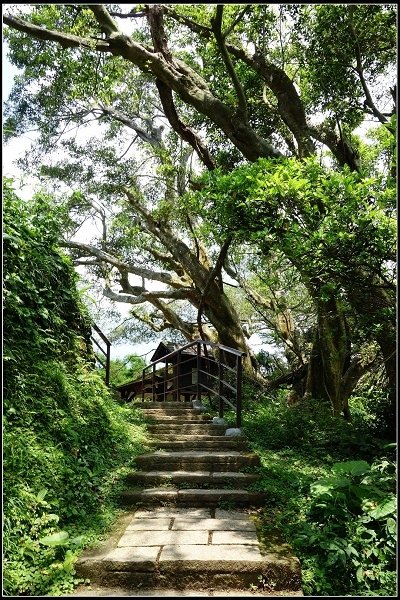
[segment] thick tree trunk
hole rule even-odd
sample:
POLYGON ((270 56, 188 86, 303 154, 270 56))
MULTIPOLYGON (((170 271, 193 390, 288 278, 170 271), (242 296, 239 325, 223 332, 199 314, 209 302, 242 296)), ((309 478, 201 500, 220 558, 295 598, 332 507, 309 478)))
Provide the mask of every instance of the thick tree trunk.
MULTIPOLYGON (((348 340, 347 329, 344 315, 338 301, 333 298, 325 301, 318 297, 315 301, 318 315, 317 327, 309 364, 306 386, 306 394, 322 400, 328 400, 331 405, 333 415, 340 416, 345 408, 344 398, 342 394, 342 380, 348 356, 348 340)), ((348 413, 348 407, 345 412, 348 413)))
POLYGON ((253 353, 248 345, 238 314, 230 301, 218 284, 216 280, 209 282, 212 269, 208 268, 196 255, 171 229, 166 223, 161 224, 155 220, 149 211, 144 207, 140 201, 129 189, 125 191, 131 204, 146 223, 146 229, 153 234, 155 238, 159 240, 169 252, 175 261, 182 267, 193 283, 191 291, 187 291, 187 300, 198 309, 201 303, 203 312, 217 332, 219 343, 236 349, 246 353, 243 362, 244 369, 249 376, 258 378, 256 361, 253 353), (205 291, 205 298, 201 297, 205 291))

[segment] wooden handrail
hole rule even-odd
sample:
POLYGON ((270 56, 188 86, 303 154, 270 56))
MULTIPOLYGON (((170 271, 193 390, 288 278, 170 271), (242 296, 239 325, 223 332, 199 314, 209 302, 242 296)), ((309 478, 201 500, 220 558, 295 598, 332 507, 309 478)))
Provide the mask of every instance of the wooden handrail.
POLYGON ((147 373, 149 373, 149 380, 150 393, 154 401, 158 396, 165 400, 167 395, 167 384, 172 383, 174 396, 178 402, 182 394, 195 395, 199 401, 203 392, 216 396, 218 400, 218 408, 219 416, 223 418, 225 405, 232 407, 236 413, 236 426, 240 429, 242 420, 242 359, 247 353, 219 344, 198 339, 184 345, 147 365, 142 372, 142 400, 144 400, 144 385, 147 373), (156 377, 156 366, 160 363, 165 363, 165 369, 162 379, 156 377), (217 358, 207 356, 206 346, 219 350, 217 358), (196 351, 193 355, 182 357, 182 353, 189 349, 195 347, 196 351), (173 377, 168 377, 168 365, 175 365, 173 377), (226 379, 227 375, 223 374, 227 369, 235 379, 235 383, 226 379), (225 354, 232 357, 235 366, 226 363, 225 354), (188 362, 194 365, 190 371, 184 369, 184 365, 188 362), (191 378, 191 383, 184 385, 184 378, 191 378), (217 386, 217 390, 212 387, 211 379, 214 379, 217 386), (202 362, 207 367, 209 371, 202 369, 202 362), (192 381, 194 372, 196 373, 196 382, 192 381), (213 366, 218 375, 211 373, 213 366), (204 356, 200 355, 202 346, 204 350, 204 356), (230 400, 226 396, 231 396, 230 400))

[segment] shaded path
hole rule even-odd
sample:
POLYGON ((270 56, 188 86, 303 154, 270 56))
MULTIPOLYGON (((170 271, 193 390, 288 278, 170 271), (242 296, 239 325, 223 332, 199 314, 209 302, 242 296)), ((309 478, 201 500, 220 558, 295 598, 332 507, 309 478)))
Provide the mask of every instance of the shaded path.
MULTIPOLYGON (((244 450, 244 437, 223 436, 227 426, 216 425, 189 405, 173 403, 145 403, 141 405, 153 422, 152 429, 155 446, 164 442, 164 449, 137 457, 136 464, 141 470, 131 474, 127 479, 135 486, 122 494, 122 500, 129 508, 118 522, 109 538, 95 549, 86 551, 77 562, 78 576, 91 579, 94 595, 215 595, 255 595, 271 596, 278 595, 295 596, 300 595, 301 578, 299 562, 285 545, 271 544, 270 548, 261 550, 255 522, 252 518, 251 501, 265 502, 265 497, 238 487, 255 480, 254 476, 248 480, 239 471, 249 463, 254 464, 256 455, 244 450), (208 489, 192 487, 194 472, 199 475, 198 483, 204 476, 208 489), (166 427, 175 439, 161 439, 166 427), (208 443, 216 441, 214 448, 202 449, 202 441, 208 443), (145 487, 159 481, 163 482, 161 487, 145 487), (230 479, 231 487, 220 487, 230 479), (187 426, 196 428, 187 434, 187 426), (229 510, 221 507, 229 501, 229 510), (106 589, 115 589, 114 593, 107 594, 106 589), (185 487, 181 490, 177 482, 185 487), (192 450, 193 443, 198 450, 192 450)), ((82 588, 73 595, 86 595, 82 588)))

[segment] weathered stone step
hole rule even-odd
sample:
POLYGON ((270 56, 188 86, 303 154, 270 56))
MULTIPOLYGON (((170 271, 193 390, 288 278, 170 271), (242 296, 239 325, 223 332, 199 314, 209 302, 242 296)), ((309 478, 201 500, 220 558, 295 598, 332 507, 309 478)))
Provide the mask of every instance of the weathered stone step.
POLYGON ((259 456, 253 453, 249 453, 234 451, 180 451, 174 452, 162 450, 138 456, 135 459, 136 465, 142 470, 155 470, 172 471, 179 470, 202 471, 206 470, 222 472, 227 471, 238 471, 244 467, 253 466, 257 466, 261 463, 259 456))
POLYGON ((193 423, 171 424, 167 423, 153 424, 148 424, 147 427, 148 431, 155 434, 164 433, 188 434, 217 435, 224 435, 228 425, 216 425, 204 422, 206 423, 193 423))
POLYGON ((133 408, 148 409, 167 409, 171 408, 172 409, 176 408, 180 409, 193 410, 192 402, 177 402, 169 401, 165 402, 149 401, 142 401, 144 402, 139 401, 132 404, 133 408))
MULTIPOLYGON (((160 409, 148 408, 146 409, 142 409, 144 415, 148 416, 161 417, 168 417, 166 416, 175 417, 183 417, 188 418, 192 415, 199 415, 204 416, 204 412, 198 409, 188 408, 176 408, 160 409)), ((210 418, 209 414, 206 418, 210 418)))
POLYGON ((192 434, 179 434, 161 433, 152 437, 150 444, 166 450, 168 448, 168 444, 172 444, 171 449, 177 450, 181 444, 185 449, 199 450, 214 449, 214 450, 231 448, 234 450, 248 450, 248 442, 245 436, 208 435, 192 434))
POLYGON ((259 479, 259 475, 246 473, 232 472, 190 471, 162 471, 161 470, 144 472, 140 471, 128 474, 126 478, 126 482, 133 485, 137 485, 154 486, 165 483, 175 484, 184 483, 202 485, 206 484, 211 486, 228 485, 234 488, 243 488, 259 479))
POLYGON ((126 589, 143 589, 154 588, 160 590, 159 597, 164 595, 162 590, 175 587, 181 590, 223 590, 235 588, 245 590, 251 597, 250 586, 257 586, 263 580, 264 585, 270 584, 275 593, 265 595, 282 596, 285 589, 289 592, 284 597, 302 595, 300 591, 300 569, 296 559, 284 558, 278 554, 262 556, 256 546, 235 544, 216 545, 198 544, 196 545, 164 545, 160 551, 160 546, 138 547, 126 547, 116 548, 101 559, 91 558, 77 562, 76 569, 78 576, 82 578, 90 578, 91 582, 98 585, 117 586, 126 589))
POLYGON ((242 437, 216 436, 209 436, 211 439, 206 440, 192 437, 192 439, 184 440, 162 440, 154 438, 151 441, 151 445, 161 449, 178 451, 183 450, 226 450, 230 449, 235 450, 247 450, 247 443, 246 438, 242 437))
POLYGON ((201 415, 200 414, 196 415, 188 414, 187 416, 183 415, 181 417, 175 416, 167 416, 163 415, 157 416, 149 415, 145 415, 147 423, 152 424, 163 424, 174 427, 180 426, 186 424, 212 424, 211 416, 201 415))
POLYGON ((159 433, 156 437, 152 435, 152 440, 156 441, 160 440, 161 441, 188 440, 196 440, 200 442, 202 441, 215 440, 234 439, 233 438, 240 440, 247 440, 246 436, 232 436, 218 435, 196 434, 181 434, 159 433))
POLYGON ((299 561, 285 544, 276 544, 274 539, 270 545, 265 538, 260 548, 255 520, 250 518, 248 513, 240 510, 225 510, 210 508, 184 508, 175 506, 164 506, 127 512, 120 517, 114 528, 114 535, 93 548, 85 550, 75 565, 77 576, 90 579, 92 586, 101 586, 129 591, 126 595, 137 595, 137 590, 142 590, 144 595, 154 595, 144 590, 159 590, 158 597, 167 595, 167 589, 176 588, 185 595, 185 590, 209 591, 209 595, 225 595, 226 590, 239 590, 238 596, 252 595, 251 587, 262 590, 264 596, 301 596, 301 573, 299 561))
POLYGON ((279 596, 285 598, 295 597, 304 595, 301 590, 280 590, 275 592, 271 589, 269 592, 244 589, 215 589, 207 590, 201 589, 197 590, 185 588, 163 589, 160 595, 160 588, 156 589, 148 588, 144 590, 140 588, 134 589, 130 586, 129 588, 102 586, 95 584, 88 586, 84 584, 80 584, 73 593, 66 594, 70 597, 122 597, 126 596, 135 597, 153 597, 160 598, 160 596, 173 598, 182 597, 248 597, 275 597, 279 596))
POLYGON ((243 489, 225 489, 221 488, 211 489, 201 489, 197 488, 189 489, 180 489, 172 487, 157 487, 141 489, 129 489, 121 492, 120 499, 121 503, 125 506, 146 505, 146 506, 171 504, 172 505, 186 507, 216 507, 227 502, 230 506, 260 506, 264 504, 267 497, 265 493, 261 492, 253 492, 243 489))

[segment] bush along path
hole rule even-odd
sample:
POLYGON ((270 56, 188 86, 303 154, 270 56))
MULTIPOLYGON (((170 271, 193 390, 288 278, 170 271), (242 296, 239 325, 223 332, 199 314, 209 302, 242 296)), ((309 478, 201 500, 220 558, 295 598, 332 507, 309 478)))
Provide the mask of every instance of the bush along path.
MULTIPOLYGON (((165 590, 179 590, 183 594, 221 595, 222 591, 230 594, 274 596, 279 595, 302 596, 300 564, 287 545, 278 543, 274 539, 260 544, 256 528, 255 507, 265 504, 266 499, 262 493, 249 491, 247 487, 257 479, 257 474, 242 472, 259 464, 259 456, 247 451, 246 440, 243 435, 231 436, 226 424, 216 423, 199 409, 193 409, 189 403, 177 402, 144 402, 139 405, 147 418, 155 451, 136 458, 137 471, 128 475, 129 488, 122 493, 121 500, 127 510, 107 541, 82 555, 76 565, 77 575, 90 579, 92 586, 97 587, 96 595, 118 595, 103 590, 118 589, 121 595, 146 594, 146 590, 165 590)), ((75 595, 86 595, 82 589, 75 595)))

